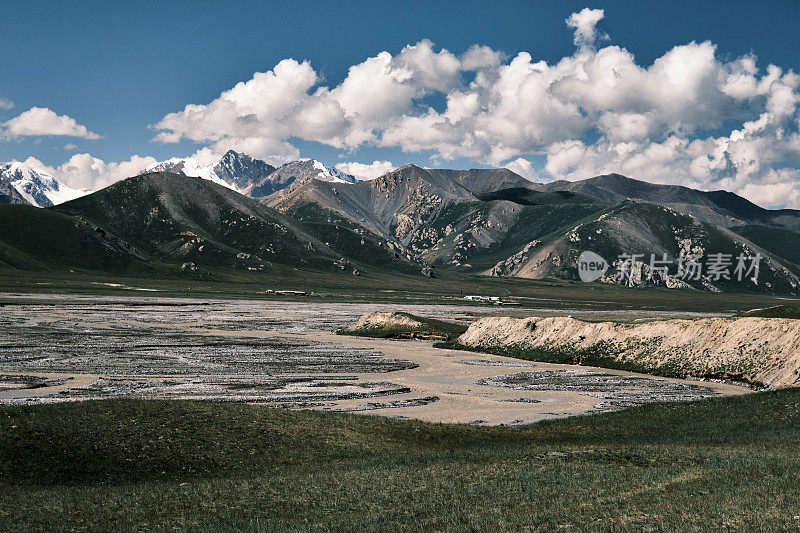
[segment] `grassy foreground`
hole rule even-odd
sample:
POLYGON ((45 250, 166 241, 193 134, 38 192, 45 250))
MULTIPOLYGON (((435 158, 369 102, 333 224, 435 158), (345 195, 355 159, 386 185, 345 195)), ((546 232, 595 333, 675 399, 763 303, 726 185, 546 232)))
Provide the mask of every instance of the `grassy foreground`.
POLYGON ((799 528, 800 516, 800 388, 682 404, 652 405, 614 413, 546 422, 522 428, 492 428, 430 424, 354 415, 283 411, 248 405, 120 400, 0 409, 0 522, 5 530, 130 530, 134 529, 247 530, 557 530, 771 530, 799 528))

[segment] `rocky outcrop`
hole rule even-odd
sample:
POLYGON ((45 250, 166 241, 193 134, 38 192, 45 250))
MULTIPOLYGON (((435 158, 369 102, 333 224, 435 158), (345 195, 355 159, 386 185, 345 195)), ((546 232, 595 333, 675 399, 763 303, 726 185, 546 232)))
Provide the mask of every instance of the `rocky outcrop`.
POLYGON ((423 324, 406 315, 392 312, 375 312, 361 316, 354 324, 342 331, 346 332, 350 332, 368 329, 403 328, 421 328, 423 324))
POLYGON ((646 372, 675 376, 708 377, 737 380, 769 388, 789 387, 800 384, 800 321, 788 319, 756 318, 713 318, 693 320, 669 320, 632 324, 606 322, 590 323, 568 317, 524 318, 491 317, 477 320, 457 340, 457 344, 472 349, 503 353, 523 352, 576 354, 575 361, 601 366, 636 369, 646 372))
POLYGON ((501 277, 513 275, 521 265, 525 263, 532 248, 538 245, 541 241, 535 240, 527 244, 523 249, 506 259, 498 262, 489 272, 489 276, 501 277))
POLYGON ((461 334, 467 329, 464 325, 398 312, 375 312, 362 316, 352 325, 338 332, 338 334, 381 338, 422 339, 449 341, 461 334))

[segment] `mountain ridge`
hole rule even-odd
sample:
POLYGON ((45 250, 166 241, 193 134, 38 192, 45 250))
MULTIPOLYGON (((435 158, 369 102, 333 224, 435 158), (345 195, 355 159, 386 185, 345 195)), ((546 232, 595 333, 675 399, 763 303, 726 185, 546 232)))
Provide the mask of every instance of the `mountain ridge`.
POLYGON ((665 206, 641 200, 625 200, 613 206, 591 196, 571 191, 543 191, 534 184, 528 187, 507 170, 445 171, 406 165, 374 180, 351 183, 294 177, 297 183, 261 201, 207 179, 166 172, 144 174, 123 180, 96 192, 53 207, 33 211, 0 207, 0 263, 17 269, 83 268, 199 276, 249 271, 253 273, 292 269, 361 275, 380 270, 432 275, 432 267, 479 275, 541 279, 577 280, 577 255, 583 250, 593 251, 610 262, 623 254, 667 254, 673 262, 679 254, 690 252, 763 255, 761 281, 698 278, 686 283, 673 275, 655 276, 643 259, 636 267, 636 276, 624 279, 610 272, 602 281, 613 284, 711 290, 746 290, 787 294, 798 292, 798 251, 781 254, 782 243, 800 233, 786 229, 763 230, 768 226, 741 226, 738 232, 690 217, 665 206))
POLYGON ((301 159, 285 163, 277 168, 243 153, 229 150, 214 164, 203 164, 194 157, 174 158, 148 166, 141 174, 156 172, 168 172, 206 179, 255 198, 262 198, 291 186, 295 181, 310 178, 326 181, 354 183, 357 181, 355 177, 324 165, 319 161, 311 159, 301 159))
MULTIPOLYGON (((386 180, 400 170, 413 169, 416 175, 426 175, 424 181, 436 189, 463 197, 473 196, 480 199, 504 199, 523 204, 530 201, 530 191, 563 193, 570 192, 594 198, 610 206, 629 198, 663 205, 703 221, 726 227, 753 224, 767 225, 800 231, 800 209, 766 209, 730 191, 704 191, 680 185, 656 184, 612 173, 574 181, 532 182, 505 168, 460 170, 420 167, 410 163, 367 181, 386 180)), ((243 153, 230 150, 212 164, 202 164, 195 157, 173 158, 150 165, 141 174, 152 172, 171 172, 208 179, 254 198, 264 199, 305 182, 308 178, 335 183, 354 185, 361 180, 313 159, 298 159, 276 167, 243 153)), ((42 207, 56 204, 89 192, 71 189, 43 169, 34 169, 18 162, 0 163, 0 202, 28 203, 42 207)))
POLYGON ((800 229, 800 210, 788 209, 771 210, 762 207, 734 193, 722 190, 712 191, 703 191, 679 185, 656 184, 623 176, 619 174, 608 174, 573 182, 562 180, 540 185, 542 190, 551 191, 559 190, 575 192, 591 196, 610 204, 615 204, 626 199, 637 199, 671 207, 678 211, 699 219, 728 227, 753 223, 771 225, 796 230, 800 229))

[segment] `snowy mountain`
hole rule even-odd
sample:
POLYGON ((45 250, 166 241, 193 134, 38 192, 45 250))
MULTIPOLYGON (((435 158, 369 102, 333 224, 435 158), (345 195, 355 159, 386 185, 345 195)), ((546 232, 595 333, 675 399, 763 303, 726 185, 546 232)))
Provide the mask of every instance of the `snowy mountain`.
POLYGON ((310 163, 312 168, 310 172, 313 178, 318 180, 339 183, 356 183, 358 180, 353 176, 340 171, 334 168, 328 167, 316 160, 310 159, 302 159, 297 162, 306 165, 310 163))
POLYGON ((326 166, 317 160, 305 159, 290 162, 275 168, 265 162, 241 153, 230 150, 215 164, 203 165, 195 158, 174 158, 150 166, 142 173, 155 172, 170 172, 184 175, 204 178, 255 198, 262 198, 292 186, 296 182, 309 179, 338 183, 356 183, 357 179, 353 176, 326 166))
POLYGON ((176 157, 150 166, 143 170, 141 174, 160 172, 167 172, 194 177, 200 177, 235 190, 241 192, 240 188, 230 182, 224 180, 219 177, 214 170, 215 165, 203 165, 195 157, 179 158, 176 157))
POLYGON ((249 192, 255 185, 260 183, 272 173, 275 171, 275 167, 261 160, 255 159, 246 154, 229 150, 213 168, 213 172, 219 179, 232 184, 244 191, 249 192))
POLYGON ((326 166, 317 160, 309 159, 300 159, 280 166, 259 185, 253 188, 249 195, 255 198, 264 198, 276 192, 290 188, 299 183, 310 180, 315 180, 334 183, 347 183, 352 184, 358 181, 355 177, 326 166))
POLYGON ((25 203, 40 207, 50 207, 79 197, 89 193, 89 191, 73 189, 63 184, 50 174, 39 168, 35 168, 23 163, 14 161, 0 164, 0 203, 25 203))

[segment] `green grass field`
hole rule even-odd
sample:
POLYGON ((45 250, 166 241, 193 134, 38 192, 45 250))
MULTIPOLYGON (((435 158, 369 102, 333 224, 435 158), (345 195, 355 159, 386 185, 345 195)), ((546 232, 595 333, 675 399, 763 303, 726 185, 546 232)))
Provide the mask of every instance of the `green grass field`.
POLYGON ((575 530, 649 531, 780 530, 800 528, 800 423, 800 388, 682 404, 652 405, 614 413, 552 421, 521 428, 440 425, 356 415, 282 411, 249 405, 121 400, 0 409, 0 521, 3 530, 339 530, 575 530))

